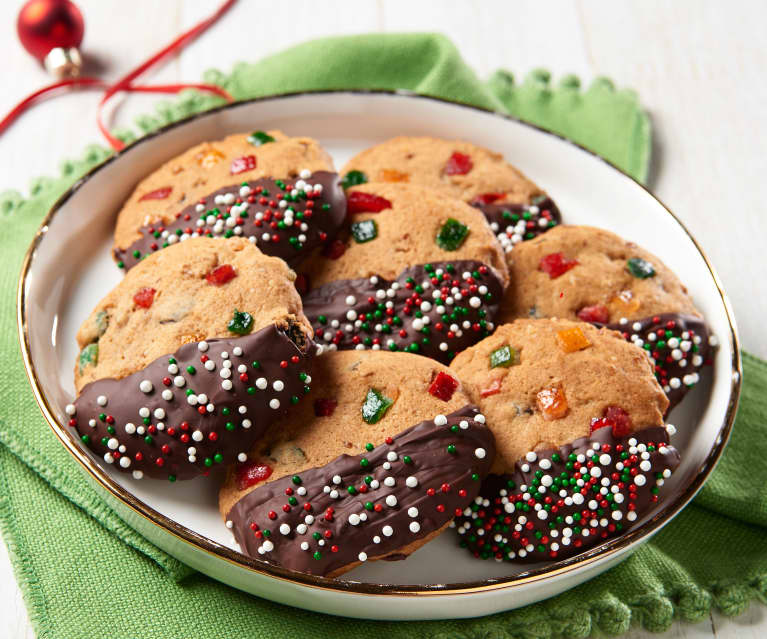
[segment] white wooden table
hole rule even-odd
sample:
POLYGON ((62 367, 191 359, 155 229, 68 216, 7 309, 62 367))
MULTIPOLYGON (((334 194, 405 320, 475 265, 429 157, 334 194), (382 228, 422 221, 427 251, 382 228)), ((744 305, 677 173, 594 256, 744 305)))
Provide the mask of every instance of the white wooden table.
MULTIPOLYGON (((767 311, 765 248, 767 217, 764 212, 767 129, 763 124, 763 109, 767 101, 767 49, 758 46, 767 14, 767 3, 688 0, 669 3, 662 0, 616 3, 609 0, 572 2, 420 0, 342 0, 275 2, 242 0, 230 14, 183 53, 151 77, 152 82, 198 81, 204 69, 215 66, 227 71, 236 60, 253 60, 304 40, 327 35, 380 31, 438 31, 449 35, 481 78, 504 66, 521 78, 531 68, 546 67, 556 76, 572 71, 586 82, 597 75, 611 76, 617 85, 636 88, 653 121, 656 151, 649 185, 688 225, 716 266, 734 306, 745 349, 767 358, 767 334, 762 330, 767 311), (246 35, 240 26, 257 20, 258 25, 281 25, 246 35)), ((217 6, 213 0, 79 0, 86 22, 84 49, 108 78, 116 78, 217 6)), ((97 93, 79 93, 37 106, 0 139, 0 189, 25 187, 33 176, 56 173, 61 158, 78 154, 87 142, 101 141, 95 125, 97 93)), ((4 60, 0 113, 6 112, 17 100, 47 81, 45 74, 22 49, 15 34, 15 19, 21 0, 0 2, 0 59, 4 60)), ((734 620, 715 614, 697 625, 677 623, 662 637, 762 637, 767 635, 767 609, 754 602, 746 614, 734 620)), ((0 546, 0 636, 15 639, 34 637, 4 547, 0 546)), ((123 124, 150 108, 156 97, 131 96, 119 108, 115 119, 123 124)), ((631 638, 659 636, 635 630, 631 638)))

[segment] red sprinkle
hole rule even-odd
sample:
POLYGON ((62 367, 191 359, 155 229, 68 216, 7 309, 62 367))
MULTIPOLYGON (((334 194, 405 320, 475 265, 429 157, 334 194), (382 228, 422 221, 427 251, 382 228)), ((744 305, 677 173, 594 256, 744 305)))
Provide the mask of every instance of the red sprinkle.
POLYGON ((391 202, 385 198, 369 193, 358 191, 354 191, 347 194, 347 215, 351 215, 366 212, 372 212, 376 213, 392 207, 391 202))
POLYGON ((236 479, 238 490, 242 491, 249 487, 265 480, 272 474, 272 467, 257 461, 248 462, 237 464, 236 469, 236 479))
POLYGON ((136 305, 147 309, 152 306, 156 290, 153 288, 145 287, 140 289, 133 295, 133 300, 136 305))
POLYGON ((564 257, 563 253, 552 253, 541 258, 539 265, 539 269, 549 275, 551 279, 555 279, 580 263, 576 260, 570 260, 564 257))
POLYGON ((577 314, 578 318, 584 322, 607 323, 609 320, 609 310, 603 305, 595 305, 591 306, 587 306, 580 309, 577 314))
POLYGON ((239 158, 235 158, 230 165, 230 174, 234 175, 255 169, 257 164, 255 155, 249 155, 247 156, 243 156, 239 158))
POLYGON ((459 383, 458 381, 449 375, 443 372, 439 372, 429 387, 428 392, 432 395, 446 402, 450 400, 453 394, 458 387, 459 383))
POLYGON ((450 157, 444 167, 444 174, 449 175, 464 175, 470 172, 474 166, 470 156, 456 151, 450 157))
POLYGON ((172 191, 172 186, 166 186, 144 194, 139 199, 139 201, 153 200, 157 200, 166 199, 172 191))
POLYGON ((336 400, 324 398, 319 398, 314 401, 314 412, 317 417, 327 417, 332 415, 338 403, 336 400))
POLYGON ((237 276, 237 274, 233 266, 229 264, 223 264, 213 269, 206 277, 207 282, 214 285, 220 286, 227 283, 237 276))

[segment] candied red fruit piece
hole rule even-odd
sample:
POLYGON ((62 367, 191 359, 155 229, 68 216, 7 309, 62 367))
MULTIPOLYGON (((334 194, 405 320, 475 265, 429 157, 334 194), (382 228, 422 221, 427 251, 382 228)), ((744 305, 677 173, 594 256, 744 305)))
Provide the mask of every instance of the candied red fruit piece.
POLYGON ((613 422, 613 434, 617 437, 622 437, 631 433, 633 429, 632 421, 629 415, 625 410, 618 406, 611 405, 606 408, 603 416, 613 422))
POLYGON ((156 290, 153 288, 145 287, 138 290, 133 296, 133 300, 136 305, 147 309, 152 306, 156 290))
POLYGON ((213 269, 206 277, 208 283, 219 286, 227 283, 237 276, 237 274, 233 266, 229 264, 223 264, 213 269))
POLYGON ((485 388, 481 389, 480 396, 484 398, 500 393, 502 384, 501 379, 497 378, 491 381, 489 385, 485 388))
POLYGON ((537 393, 536 399, 538 408, 541 412, 545 420, 550 421, 559 419, 565 416, 568 410, 568 404, 563 389, 559 387, 552 387, 543 389, 537 393))
POLYGON ((234 175, 255 169, 257 164, 256 156, 252 155, 248 155, 233 159, 230 168, 230 174, 234 175))
POLYGON ((456 151, 450 157, 444 167, 444 173, 447 175, 464 175, 470 172, 474 166, 470 156, 456 151))
POLYGON ((259 461, 250 461, 237 464, 236 469, 236 479, 238 490, 242 491, 252 486, 269 478, 273 471, 271 467, 259 461))
POLYGON ((432 382, 428 390, 430 394, 446 402, 450 400, 453 394, 458 387, 459 383, 458 381, 449 375, 443 372, 439 372, 432 382))
POLYGON ((317 417, 327 417, 332 415, 336 408, 338 403, 336 400, 325 398, 319 398, 314 401, 314 412, 317 417))
POLYGON ((566 259, 562 253, 553 253, 545 256, 539 261, 539 269, 549 275, 551 279, 555 279, 574 267, 580 263, 576 260, 566 259))
POLYGON ((310 278, 308 274, 304 273, 298 273, 294 285, 299 294, 303 296, 309 291, 310 287, 310 278))
POLYGON ((154 200, 159 200, 167 198, 172 191, 172 186, 166 186, 146 193, 139 198, 139 201, 154 200))
POLYGON ((322 252, 323 256, 330 259, 338 259, 345 253, 346 249, 346 244, 340 240, 336 239, 331 242, 327 244, 324 248, 322 252))
POLYGON ((591 422, 591 432, 606 427, 610 427, 614 437, 618 438, 628 436, 633 430, 633 423, 628 413, 619 406, 613 405, 606 407, 601 418, 593 418, 591 422))
POLYGON ((599 305, 586 306, 580 309, 577 313, 577 317, 584 322, 599 323, 607 323, 609 320, 609 311, 606 306, 597 304, 599 305))
POLYGON ((472 204, 477 205, 486 205, 491 204, 496 201, 504 197, 504 193, 498 192, 491 192, 478 195, 471 201, 472 204))
POLYGON ((372 212, 376 213, 392 207, 391 202, 383 197, 370 193, 359 191, 353 191, 347 194, 347 214, 351 215, 366 212, 372 212))

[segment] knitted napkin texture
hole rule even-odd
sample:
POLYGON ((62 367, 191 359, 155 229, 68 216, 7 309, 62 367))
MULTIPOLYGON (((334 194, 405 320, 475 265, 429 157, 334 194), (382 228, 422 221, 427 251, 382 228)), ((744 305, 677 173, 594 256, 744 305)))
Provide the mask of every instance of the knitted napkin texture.
MULTIPOLYGON (((35 179, 26 197, 15 191, 0 194, 0 256, 0 343, 5 367, 0 379, 0 527, 37 636, 58 639, 153 637, 211 639, 242 637, 269 639, 319 637, 359 639, 360 635, 398 638, 511 638, 586 637, 595 632, 624 633, 633 625, 661 632, 677 617, 692 621, 701 620, 713 606, 731 616, 742 612, 752 599, 767 597, 767 427, 767 364, 745 353, 743 394, 731 441, 716 471, 692 505, 623 563, 604 574, 557 597, 517 610, 476 619, 426 622, 376 622, 345 619, 286 607, 231 589, 189 569, 130 529, 95 490, 43 420, 29 387, 21 362, 15 316, 15 290, 24 252, 49 207, 78 177, 104 160, 111 152, 92 145, 77 159, 63 161, 60 176, 35 179)), ((583 91, 572 75, 553 85, 547 71, 534 71, 518 85, 508 71, 498 71, 488 82, 480 82, 447 38, 432 34, 353 36, 312 41, 254 63, 238 63, 230 73, 207 71, 205 81, 218 83, 239 99, 296 91, 328 89, 404 89, 497 110, 553 130, 597 152, 639 180, 646 179, 651 147, 649 121, 632 91, 616 90, 610 81, 600 78, 583 91)), ((176 120, 220 104, 217 98, 189 92, 137 120, 137 131, 118 132, 127 141, 176 120)))

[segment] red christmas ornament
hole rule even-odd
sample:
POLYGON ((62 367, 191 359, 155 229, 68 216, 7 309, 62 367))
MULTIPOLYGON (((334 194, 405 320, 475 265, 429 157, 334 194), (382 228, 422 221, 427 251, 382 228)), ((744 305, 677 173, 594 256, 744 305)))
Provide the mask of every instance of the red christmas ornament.
POLYGON ((17 21, 17 32, 22 44, 28 52, 42 63, 49 72, 59 78, 78 76, 82 65, 79 49, 84 33, 84 21, 80 10, 69 0, 28 0, 20 10, 17 21))

